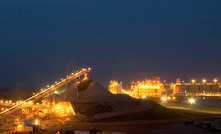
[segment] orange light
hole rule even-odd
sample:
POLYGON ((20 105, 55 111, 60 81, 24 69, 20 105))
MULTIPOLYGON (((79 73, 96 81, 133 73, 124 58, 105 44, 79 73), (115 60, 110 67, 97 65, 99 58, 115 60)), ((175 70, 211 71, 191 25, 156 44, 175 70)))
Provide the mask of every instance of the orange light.
POLYGON ((217 79, 214 79, 214 83, 217 83, 217 79))
POLYGON ((60 109, 61 107, 62 106, 58 105, 57 104, 56 109, 60 109))
POLYGON ((37 118, 35 121, 35 125, 39 125, 39 120, 37 118))
POLYGON ((167 98, 166 97, 162 97, 161 99, 162 101, 166 101, 167 98))

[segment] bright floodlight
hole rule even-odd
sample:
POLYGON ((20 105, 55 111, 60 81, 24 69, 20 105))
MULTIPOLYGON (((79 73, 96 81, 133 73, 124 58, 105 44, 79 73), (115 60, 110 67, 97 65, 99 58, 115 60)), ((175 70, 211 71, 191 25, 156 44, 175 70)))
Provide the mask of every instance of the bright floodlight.
POLYGON ((190 97, 189 102, 190 104, 194 104, 195 103, 195 99, 191 98, 190 97))
POLYGON ((214 79, 214 83, 217 83, 217 79, 214 79))
POLYGON ((163 102, 166 101, 166 97, 163 97, 161 98, 163 102))
POLYGON ((62 106, 58 105, 57 104, 56 109, 60 109, 61 107, 62 106))
POLYGON ((194 84, 195 82, 194 78, 191 82, 194 84))
POLYGON ((206 79, 203 79, 202 82, 205 83, 206 83, 206 79))
POLYGON ((39 125, 39 120, 37 118, 35 121, 35 125, 39 125))
POLYGON ((147 97, 144 95, 141 97, 144 99, 147 97))

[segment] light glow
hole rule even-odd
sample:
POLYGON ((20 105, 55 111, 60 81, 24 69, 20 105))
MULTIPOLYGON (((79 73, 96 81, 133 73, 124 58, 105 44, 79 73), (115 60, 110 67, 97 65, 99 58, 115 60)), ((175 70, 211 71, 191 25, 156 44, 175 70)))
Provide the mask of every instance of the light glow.
POLYGON ((162 97, 161 99, 163 102, 167 100, 167 98, 166 97, 162 97))
POLYGON ((62 106, 58 105, 57 104, 56 109, 61 109, 61 107, 62 106))
POLYGON ((213 83, 217 83, 217 79, 212 80, 215 82, 213 83))
POLYGON ((39 120, 37 118, 35 121, 35 125, 39 125, 39 120))
POLYGON ((194 104, 195 103, 195 99, 191 98, 190 97, 189 102, 190 104, 194 104))
POLYGON ((144 95, 141 97, 144 99, 147 97, 144 95))

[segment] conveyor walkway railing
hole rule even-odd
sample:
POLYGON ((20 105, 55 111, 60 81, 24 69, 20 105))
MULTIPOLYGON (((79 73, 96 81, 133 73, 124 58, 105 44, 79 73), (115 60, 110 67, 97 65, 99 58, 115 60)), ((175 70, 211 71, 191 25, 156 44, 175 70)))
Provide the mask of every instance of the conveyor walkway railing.
POLYGON ((46 95, 51 92, 52 92, 62 86, 74 80, 82 75, 87 75, 88 71, 89 73, 91 69, 89 67, 88 69, 82 68, 79 72, 73 73, 72 74, 67 76, 67 77, 63 79, 62 78, 60 82, 55 82, 55 84, 43 90, 39 93, 36 94, 22 102, 15 105, 4 111, 0 112, 0 117, 5 117, 5 116, 10 114, 14 112, 20 108, 27 103, 32 102, 33 100, 33 102, 46 95))

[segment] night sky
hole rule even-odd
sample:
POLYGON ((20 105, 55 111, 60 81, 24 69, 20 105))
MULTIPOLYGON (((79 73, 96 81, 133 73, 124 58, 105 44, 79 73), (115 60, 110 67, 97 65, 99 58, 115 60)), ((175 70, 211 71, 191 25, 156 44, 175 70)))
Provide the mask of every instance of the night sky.
POLYGON ((93 80, 97 81, 106 86, 110 80, 116 80, 128 83, 133 80, 140 80, 151 79, 153 75, 157 75, 171 83, 178 77, 187 81, 193 78, 200 80, 203 78, 210 80, 215 77, 220 77, 221 65, 221 0, 108 0, 5 0, 0 2, 0 86, 43 86, 51 83, 60 78, 62 73, 66 72, 68 64, 71 60, 80 67, 91 67, 92 71, 89 75, 93 80))

